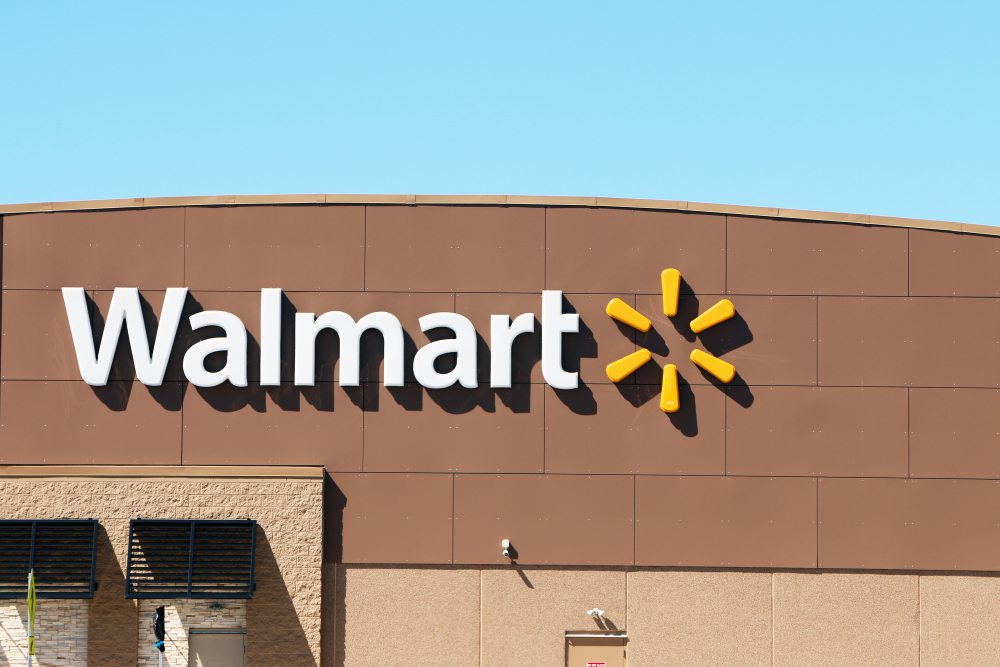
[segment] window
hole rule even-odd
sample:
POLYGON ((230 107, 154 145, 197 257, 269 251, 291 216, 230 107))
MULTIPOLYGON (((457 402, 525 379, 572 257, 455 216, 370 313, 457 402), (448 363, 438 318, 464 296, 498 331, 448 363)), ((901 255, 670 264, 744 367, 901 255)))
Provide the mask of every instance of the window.
POLYGON ((138 519, 130 522, 130 534, 126 586, 126 598, 253 598, 256 522, 251 520, 231 521, 191 520, 187 521, 138 519))
POLYGON ((12 598, 27 597, 29 571, 34 569, 37 598, 92 598, 94 593, 95 557, 98 525, 96 520, 50 520, 44 521, 12 520, 0 522, 0 598, 12 598))

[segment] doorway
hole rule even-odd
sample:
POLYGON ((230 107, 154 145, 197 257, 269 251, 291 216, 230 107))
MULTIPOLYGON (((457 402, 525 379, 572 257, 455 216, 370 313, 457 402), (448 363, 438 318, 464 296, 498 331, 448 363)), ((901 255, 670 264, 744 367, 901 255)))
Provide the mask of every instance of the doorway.
POLYGON ((567 667, 626 667, 626 649, 627 637, 621 635, 615 636, 601 635, 567 634, 567 667))
POLYGON ((245 631, 218 632, 199 632, 193 629, 189 635, 189 667, 245 667, 245 631))

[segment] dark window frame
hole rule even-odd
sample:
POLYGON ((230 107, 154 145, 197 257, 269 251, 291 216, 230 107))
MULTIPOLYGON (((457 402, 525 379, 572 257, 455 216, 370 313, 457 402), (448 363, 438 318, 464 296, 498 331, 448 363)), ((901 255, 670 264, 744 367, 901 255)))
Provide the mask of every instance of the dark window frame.
POLYGON ((252 599, 255 587, 256 534, 257 522, 251 519, 239 520, 137 519, 132 519, 129 526, 128 556, 125 585, 125 598, 130 599, 252 599), (196 530, 197 526, 250 526, 249 572, 244 591, 208 592, 197 590, 194 578, 196 567, 196 530), (145 527, 162 526, 188 527, 189 539, 186 589, 160 590, 149 592, 142 592, 143 580, 133 580, 133 563, 138 555, 136 547, 140 546, 137 541, 136 525, 145 527))
MULTIPOLYGON (((93 527, 91 548, 89 585, 86 590, 45 590, 46 583, 44 578, 40 581, 37 577, 36 571, 36 598, 41 599, 93 599, 96 586, 96 558, 99 521, 92 519, 44 519, 34 520, 30 519, 10 520, 0 520, 0 525, 31 525, 31 540, 28 553, 28 573, 35 568, 37 529, 39 525, 53 526, 78 525, 89 525, 93 527), (41 583, 42 589, 38 590, 41 583)), ((4 597, 5 593, 0 593, 0 598, 7 599, 16 599, 27 598, 28 592, 27 572, 24 577, 24 585, 23 592, 19 591, 13 598, 4 597)))

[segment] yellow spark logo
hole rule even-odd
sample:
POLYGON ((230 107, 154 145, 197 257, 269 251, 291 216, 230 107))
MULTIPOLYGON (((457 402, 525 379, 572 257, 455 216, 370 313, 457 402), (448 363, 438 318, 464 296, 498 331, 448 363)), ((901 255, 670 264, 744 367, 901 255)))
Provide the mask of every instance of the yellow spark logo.
MULTIPOLYGON (((735 316, 735 308, 728 299, 723 299, 690 322, 690 328, 696 334, 735 316)), ((690 360, 725 384, 734 378, 736 371, 734 366, 704 351, 696 349, 690 355, 690 360)), ((648 332, 652 321, 616 297, 608 304, 606 311, 609 316, 642 332, 648 332)), ((650 351, 641 349, 634 353, 608 364, 606 370, 609 379, 616 383, 624 379, 651 359, 650 351)), ((681 273, 675 269, 665 269, 661 275, 664 314, 669 317, 677 316, 681 273)), ((664 412, 675 412, 680 408, 676 365, 668 363, 663 369, 663 379, 660 406, 664 412)))

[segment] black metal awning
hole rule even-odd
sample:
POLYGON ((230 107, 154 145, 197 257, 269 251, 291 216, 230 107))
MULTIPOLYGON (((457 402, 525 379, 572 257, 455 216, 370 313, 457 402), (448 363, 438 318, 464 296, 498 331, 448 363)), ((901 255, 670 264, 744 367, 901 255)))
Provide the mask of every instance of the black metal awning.
POLYGON ((98 521, 94 520, 67 520, 0 520, 0 598, 18 598, 27 597, 29 570, 34 570, 37 598, 92 598, 94 593, 95 563, 98 521))
POLYGON ((137 519, 131 521, 126 582, 126 598, 253 598, 256 520, 151 520, 137 519))

